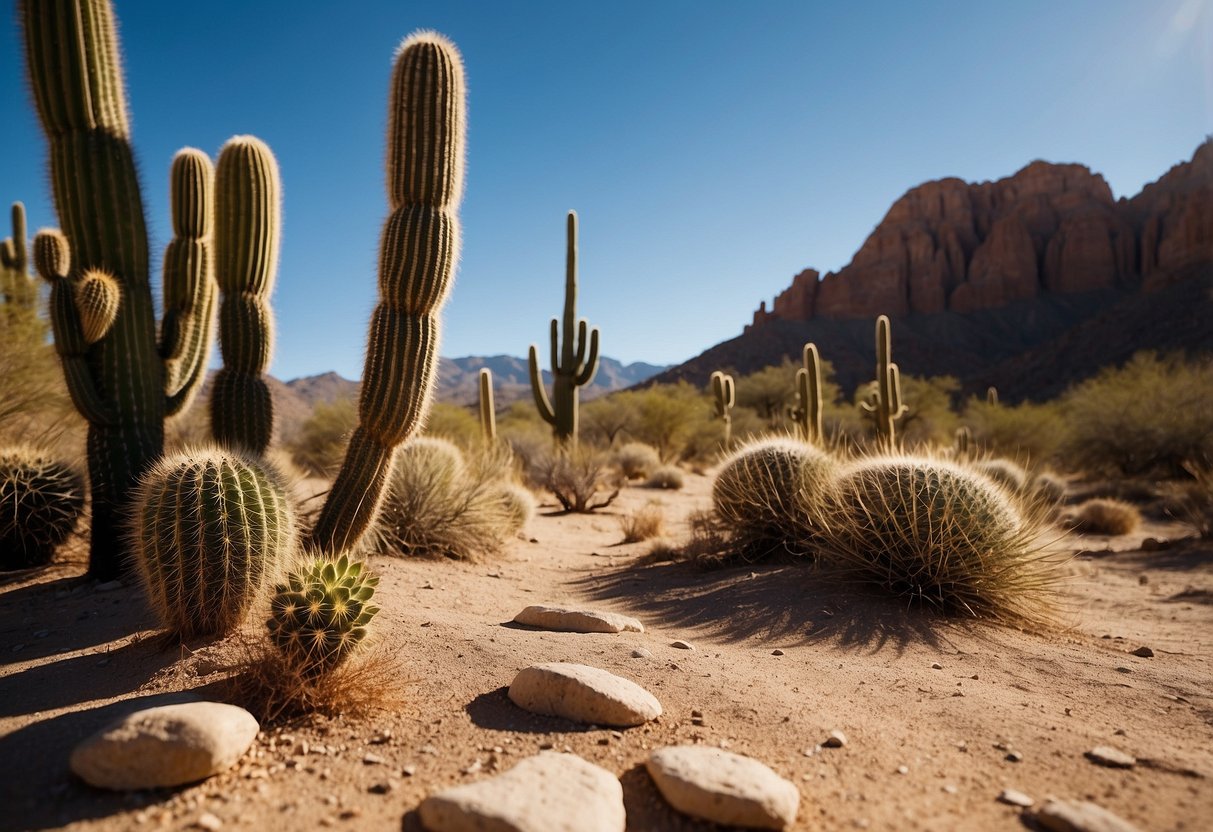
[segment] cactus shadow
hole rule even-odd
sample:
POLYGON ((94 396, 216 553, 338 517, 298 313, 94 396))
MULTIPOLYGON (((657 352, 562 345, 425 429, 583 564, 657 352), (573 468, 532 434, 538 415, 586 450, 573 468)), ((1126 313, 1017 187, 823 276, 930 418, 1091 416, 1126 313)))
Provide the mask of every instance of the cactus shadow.
POLYGON ((609 601, 622 606, 647 623, 697 630, 709 637, 735 643, 760 637, 777 644, 822 644, 843 650, 875 653, 889 648, 901 652, 915 643, 940 648, 944 628, 956 626, 921 610, 907 609, 897 601, 865 589, 828 579, 811 567, 797 564, 749 565, 707 571, 691 563, 637 563, 610 572, 589 574, 577 580, 580 590, 596 601, 609 601))

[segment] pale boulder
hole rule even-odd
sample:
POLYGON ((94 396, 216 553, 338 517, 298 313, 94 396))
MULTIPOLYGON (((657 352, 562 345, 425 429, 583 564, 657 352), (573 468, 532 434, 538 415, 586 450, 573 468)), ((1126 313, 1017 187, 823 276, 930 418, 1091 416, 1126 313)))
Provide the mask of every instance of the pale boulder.
POLYGON ((704 746, 674 746, 657 750, 648 759, 646 767, 662 795, 677 811, 720 824, 765 829, 783 829, 795 822, 800 796, 796 786, 756 760, 716 748, 704 746))
POLYGON ((636 683, 598 668, 572 663, 547 663, 531 666, 519 672, 509 687, 508 696, 515 704, 530 712, 561 717, 584 723, 623 727, 638 726, 662 714, 662 706, 654 696, 636 683))

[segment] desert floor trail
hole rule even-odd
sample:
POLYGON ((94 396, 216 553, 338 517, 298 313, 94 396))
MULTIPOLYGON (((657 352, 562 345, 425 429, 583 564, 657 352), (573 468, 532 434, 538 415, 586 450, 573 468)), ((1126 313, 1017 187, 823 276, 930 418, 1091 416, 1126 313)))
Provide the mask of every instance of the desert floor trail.
POLYGON ((404 708, 365 719, 325 719, 264 729, 249 756, 237 768, 190 788, 123 795, 98 792, 69 777, 66 760, 73 745, 121 710, 186 693, 217 698, 237 652, 229 645, 168 646, 152 632, 136 587, 98 585, 79 577, 83 564, 67 563, 0 586, 0 828, 298 828, 421 829, 414 810, 426 793, 501 771, 542 748, 568 749, 622 777, 630 829, 712 829, 669 810, 642 768, 650 749, 699 741, 755 757, 796 783, 802 795, 797 829, 1022 829, 1021 810, 996 800, 1002 789, 1095 802, 1148 830, 1209 829, 1213 816, 1213 551, 1193 540, 1143 552, 1141 539, 1177 537, 1183 529, 1150 524, 1121 551, 1106 551, 1106 538, 1077 539, 1087 550, 1071 561, 1066 627, 1045 633, 945 625, 865 595, 820 588, 807 568, 759 565, 705 572, 683 564, 645 562, 646 543, 620 545, 619 516, 659 499, 677 537, 689 512, 707 505, 711 480, 691 474, 681 493, 628 488, 608 510, 590 515, 558 515, 547 505, 503 556, 473 563, 375 558, 382 609, 378 649, 398 655, 407 677, 404 708), (590 664, 637 681, 661 701, 666 713, 655 722, 628 730, 591 729, 523 712, 506 699, 506 689, 518 669, 549 660, 590 664), (637 616, 646 633, 578 634, 539 631, 508 623, 525 605, 565 601, 637 616), (1114 746, 1139 760, 1130 770, 1102 767, 1083 756, 1097 746, 1114 746), (819 748, 834 729, 847 735, 844 748, 819 748))

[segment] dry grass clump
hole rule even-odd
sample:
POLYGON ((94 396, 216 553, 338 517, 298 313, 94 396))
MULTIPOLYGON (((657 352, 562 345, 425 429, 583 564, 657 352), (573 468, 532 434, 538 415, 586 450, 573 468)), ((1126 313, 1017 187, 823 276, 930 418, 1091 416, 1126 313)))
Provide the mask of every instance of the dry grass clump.
POLYGON ((1011 492, 1016 494, 1024 492, 1028 485, 1028 475, 1022 467, 1008 459, 1002 458, 990 458, 969 463, 978 472, 994 481, 1011 492))
POLYGON ((504 506, 511 522, 512 530, 516 532, 525 527, 534 516, 536 509, 536 500, 530 489, 520 483, 513 480, 505 480, 497 484, 494 493, 504 506))
POLYGON ((644 484, 648 488, 679 490, 685 486, 685 477, 681 469, 674 465, 660 466, 652 472, 644 484))
POLYGON ((876 586, 911 603, 951 615, 971 616, 1009 623, 1047 620, 1052 589, 1058 579, 1057 560, 1041 536, 1043 525, 1033 514, 1024 515, 1004 491, 965 467, 945 461, 907 456, 861 459, 841 472, 829 522, 822 562, 847 577, 876 586))
POLYGON ((619 468, 625 478, 630 480, 646 477, 660 466, 660 460, 656 449, 649 445, 639 442, 629 442, 620 447, 615 454, 615 463, 619 468))
POLYGON ((1183 487, 1177 514, 1193 526, 1203 539, 1213 538, 1213 465, 1206 461, 1202 463, 1188 462, 1184 466, 1193 479, 1183 487))
POLYGON ((621 529, 624 535, 623 543, 632 543, 645 541, 662 535, 665 528, 665 517, 664 510, 660 502, 650 501, 640 508, 626 514, 619 518, 621 529))
POLYGON ((1108 498, 1096 498, 1085 501, 1075 508, 1073 518, 1075 531, 1085 534, 1116 536, 1132 533, 1140 527, 1142 520, 1140 512, 1134 505, 1120 500, 1108 498))
POLYGON ((540 479, 544 485, 557 499, 566 512, 587 513, 608 506, 618 496, 622 483, 622 475, 611 467, 607 455, 590 448, 579 446, 569 450, 559 451, 547 457, 541 463, 540 479))

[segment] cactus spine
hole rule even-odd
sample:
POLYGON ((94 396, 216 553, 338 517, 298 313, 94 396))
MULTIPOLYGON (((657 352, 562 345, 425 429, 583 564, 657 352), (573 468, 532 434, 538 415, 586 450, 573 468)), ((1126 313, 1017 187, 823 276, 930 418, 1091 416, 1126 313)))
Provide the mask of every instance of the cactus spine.
POLYGON ((344 463, 312 534, 312 544, 322 553, 333 555, 351 548, 361 538, 378 510, 390 472, 394 449, 417 431, 429 406, 438 353, 439 312, 448 292, 459 249, 458 205, 462 194, 464 171, 465 93, 463 64, 455 45, 433 32, 419 32, 408 37, 398 51, 392 77, 389 110, 387 182, 392 213, 383 230, 379 268, 379 301, 371 321, 359 409, 360 423, 352 436, 344 463))
POLYGON ((824 436, 823 423, 823 384, 820 357, 815 344, 809 343, 803 347, 803 367, 798 369, 796 376, 798 406, 790 411, 790 415, 797 425, 798 433, 807 441, 819 445, 824 436))
POLYGON ((727 452, 731 445, 731 410, 735 404, 735 384, 732 376, 721 371, 715 371, 710 376, 711 386, 713 392, 716 418, 721 419, 724 425, 724 441, 723 446, 727 452))
POLYGON ((895 443, 895 431, 894 422, 902 416, 908 409, 902 402, 899 369, 897 365, 891 362, 891 330, 888 316, 880 315, 876 323, 876 388, 873 401, 861 403, 863 409, 874 416, 878 436, 885 445, 892 447, 895 443))
POLYGON ((211 401, 212 434, 217 442, 226 447, 263 455, 269 444, 274 423, 271 395, 263 376, 271 361, 274 319, 269 304, 277 268, 280 228, 280 188, 277 162, 267 145, 252 136, 235 136, 226 143, 219 156, 215 177, 215 247, 217 281, 222 292, 220 311, 220 348, 225 364, 215 378, 211 401))
MULTIPOLYGON (((125 564, 121 527, 135 482, 163 450, 164 420, 173 395, 156 341, 156 325, 149 279, 148 239, 134 162, 114 18, 109 0, 23 0, 20 4, 31 89, 49 146, 51 183, 60 223, 67 237, 49 245, 65 250, 59 260, 73 269, 53 269, 51 320, 70 395, 89 425, 88 454, 92 502, 90 574, 104 579, 118 576, 125 564), (108 327, 89 305, 83 317, 74 302, 75 285, 102 271, 114 280, 120 300, 108 327)), ((178 325, 188 329, 208 325, 200 309, 178 325)), ((185 376, 200 381, 201 369, 185 376)))
POLYGON ((560 328, 561 322, 552 318, 550 331, 553 396, 549 401, 538 365, 538 346, 532 344, 529 351, 529 370, 533 396, 541 417, 552 426, 555 437, 560 444, 576 443, 578 430, 578 388, 589 383, 597 370, 599 354, 599 330, 595 327, 587 334, 588 325, 585 319, 576 320, 577 266, 577 241, 578 219, 575 211, 570 211, 567 218, 567 243, 565 297, 563 313, 563 339, 560 328))
POLYGON ((479 409, 482 432, 486 443, 493 443, 497 439, 495 412, 491 370, 487 368, 482 368, 479 373, 479 409))

